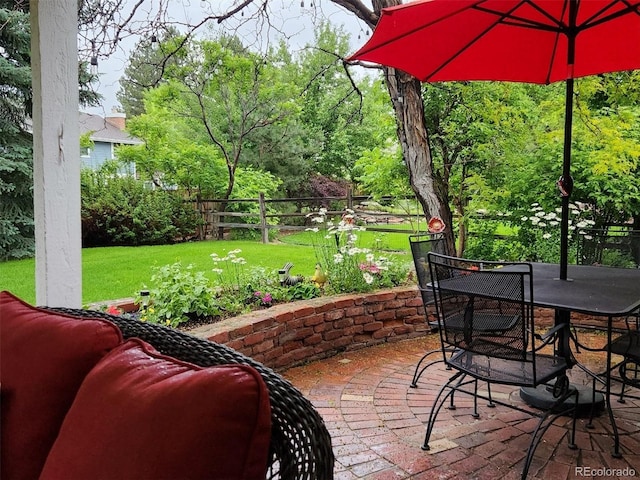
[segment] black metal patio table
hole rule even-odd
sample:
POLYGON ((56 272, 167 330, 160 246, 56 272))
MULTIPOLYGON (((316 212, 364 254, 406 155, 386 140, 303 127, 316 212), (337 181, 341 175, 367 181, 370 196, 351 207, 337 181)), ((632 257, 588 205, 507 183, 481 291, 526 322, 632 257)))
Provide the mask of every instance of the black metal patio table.
MULTIPOLYGON (((571 312, 607 317, 607 344, 611 342, 613 324, 615 317, 625 317, 640 308, 640 269, 629 269, 599 266, 569 265, 567 280, 559 280, 559 264, 532 263, 533 275, 533 302, 535 306, 555 309, 555 323, 567 325, 561 332, 558 348, 558 353, 564 356, 570 363, 576 363, 571 354, 569 329, 571 322, 571 312)), ((524 401, 533 406, 547 405, 553 394, 543 386, 536 389, 522 388, 520 394, 524 401)), ((593 406, 593 393, 589 390, 580 393, 579 402, 581 406, 593 406)), ((601 404, 604 400, 609 405, 611 385, 607 374, 605 385, 605 396, 598 394, 595 401, 601 404)), ((619 454, 617 430, 611 409, 607 408, 615 435, 615 445, 614 454, 619 454)), ((607 349, 607 370, 611 364, 611 352, 607 349)))
POLYGON ((602 266, 568 265, 568 280, 559 280, 559 264, 532 263, 533 273, 533 286, 534 304, 538 306, 611 318, 625 316, 632 312, 640 306, 640 269, 606 267, 602 266))
POLYGON ((569 362, 574 363, 569 344, 570 312, 607 317, 608 328, 611 329, 614 318, 627 316, 640 307, 640 269, 629 269, 598 266, 568 265, 568 280, 558 279, 559 264, 532 263, 533 275, 533 302, 535 306, 553 309, 556 311, 556 324, 562 323, 567 325, 558 347, 560 354, 566 357, 569 362))
MULTIPOLYGON (((640 269, 629 269, 600 266, 568 265, 567 280, 559 280, 560 265, 556 264, 540 263, 530 263, 532 270, 533 289, 527 284, 523 286, 525 299, 529 301, 529 292, 533 295, 533 306, 547 308, 555 310, 555 326, 563 325, 558 334, 557 354, 564 357, 569 365, 576 365, 570 346, 571 312, 603 317, 607 318, 607 346, 611 343, 614 318, 625 317, 640 309, 640 269)), ((579 391, 578 408, 591 410, 606 403, 615 438, 614 456, 619 456, 619 440, 614 417, 609 403, 611 391, 610 376, 606 375, 604 395, 585 387, 571 386, 579 391)), ((520 391, 521 398, 530 406, 548 409, 554 402, 553 394, 555 389, 547 386, 540 386, 536 388, 523 387, 520 391)), ((481 295, 490 295, 494 290, 492 285, 469 284, 464 276, 446 280, 447 287, 481 295)), ((522 268, 522 263, 503 267, 503 271, 517 271, 522 268)), ((611 365, 611 351, 607 349, 606 372, 611 365)))

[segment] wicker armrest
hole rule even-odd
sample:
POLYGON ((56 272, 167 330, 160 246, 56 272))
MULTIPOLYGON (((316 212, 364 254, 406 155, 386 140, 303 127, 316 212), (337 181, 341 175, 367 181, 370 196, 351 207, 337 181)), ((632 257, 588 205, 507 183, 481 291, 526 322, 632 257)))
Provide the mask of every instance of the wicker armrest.
POLYGON ((323 420, 310 402, 289 382, 271 369, 252 359, 224 345, 215 343, 165 326, 143 322, 98 311, 60 308, 50 308, 52 310, 82 318, 104 318, 113 322, 119 327, 125 338, 137 337, 147 342, 163 354, 204 367, 223 364, 246 364, 255 368, 262 376, 269 390, 272 420, 272 430, 270 452, 270 465, 267 478, 298 480, 321 480, 333 478, 334 456, 332 450, 331 439, 323 420))

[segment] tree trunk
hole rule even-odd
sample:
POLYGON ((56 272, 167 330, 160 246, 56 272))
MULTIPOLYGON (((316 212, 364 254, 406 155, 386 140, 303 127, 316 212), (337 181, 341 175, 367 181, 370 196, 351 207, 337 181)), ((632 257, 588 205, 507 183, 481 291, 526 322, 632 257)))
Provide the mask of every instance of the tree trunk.
POLYGON ((403 154, 403 158, 409 171, 409 175, 411 186, 422 207, 427 221, 432 217, 438 216, 446 223, 444 252, 452 254, 456 251, 452 225, 452 216, 448 198, 448 185, 435 174, 429 145, 421 87, 421 83, 410 75, 396 69, 385 67, 384 71, 386 83, 396 115, 397 131, 403 154))
MULTIPOLYGON (((389 67, 383 67, 385 80, 396 115, 397 133, 403 153, 404 160, 409 172, 411 186, 421 205, 427 221, 434 216, 440 217, 446 224, 443 252, 453 254, 455 250, 455 240, 452 228, 452 216, 449 204, 448 183, 434 171, 425 119, 421 83, 411 75, 389 67)), ((362 0, 331 0, 364 21, 373 30, 383 8, 401 4, 402 0, 371 0, 372 11, 362 0)))
POLYGON ((467 178, 467 162, 464 162, 462 166, 462 178, 460 184, 460 190, 457 199, 453 199, 456 206, 458 216, 459 214, 458 231, 458 237, 457 256, 461 257, 465 251, 468 235, 468 229, 467 208, 469 201, 469 197, 467 193, 466 183, 465 182, 467 178))

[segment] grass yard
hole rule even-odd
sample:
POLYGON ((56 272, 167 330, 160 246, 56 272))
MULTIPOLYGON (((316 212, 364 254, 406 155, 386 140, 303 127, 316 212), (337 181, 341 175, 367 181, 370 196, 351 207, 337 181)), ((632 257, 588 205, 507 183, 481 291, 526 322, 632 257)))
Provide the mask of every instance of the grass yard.
MULTIPOLYGON (((311 242, 311 237, 306 238, 307 231, 283 237, 282 242, 277 242, 266 245, 254 240, 192 242, 173 245, 130 247, 111 247, 82 249, 83 302, 85 304, 132 297, 149 283, 153 267, 180 262, 185 266, 192 264, 196 270, 201 270, 209 276, 215 275, 210 271, 214 266, 209 255, 214 252, 221 256, 232 250, 241 249, 238 255, 247 261, 246 268, 262 267, 268 270, 277 270, 287 262, 293 262, 292 274, 309 277, 313 274, 316 261, 315 252, 311 242)), ((0 263, 0 290, 8 290, 28 302, 35 303, 35 263, 34 258, 0 263)), ((378 244, 387 249, 408 251, 409 246, 406 234, 390 234, 382 238, 388 239, 388 246, 383 245, 386 240, 378 244)), ((373 248, 375 238, 373 232, 362 232, 363 236, 361 246, 373 248)))
MULTIPOLYGON (((384 250, 394 252, 408 252, 409 248, 408 233, 375 232, 366 230, 361 232, 357 232, 359 245, 378 250, 384 250)), ((312 246, 316 235, 314 232, 303 231, 287 235, 284 235, 279 238, 279 242, 295 245, 303 245, 312 246)), ((407 225, 397 225, 396 228, 401 229, 408 229, 407 225)), ((393 228, 392 224, 384 227, 393 228)))

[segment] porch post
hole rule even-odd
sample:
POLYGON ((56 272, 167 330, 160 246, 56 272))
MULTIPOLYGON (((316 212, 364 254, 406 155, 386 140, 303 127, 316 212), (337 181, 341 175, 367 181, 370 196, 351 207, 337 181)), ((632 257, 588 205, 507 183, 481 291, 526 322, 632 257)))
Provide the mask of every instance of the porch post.
POLYGON ((30 0, 32 71, 33 78, 34 206, 36 246, 36 304, 50 306, 80 307, 82 302, 80 195, 79 120, 77 26, 77 0, 30 0))

